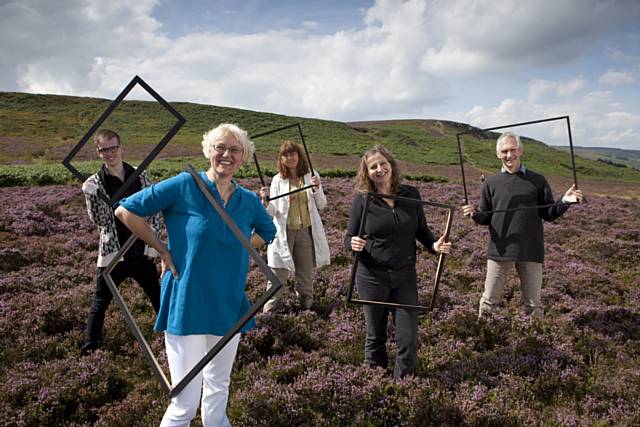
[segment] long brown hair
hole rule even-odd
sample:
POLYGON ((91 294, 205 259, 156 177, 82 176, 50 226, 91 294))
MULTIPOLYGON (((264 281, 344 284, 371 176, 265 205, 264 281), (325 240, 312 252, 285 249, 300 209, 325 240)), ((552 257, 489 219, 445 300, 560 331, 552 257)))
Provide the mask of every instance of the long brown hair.
POLYGON ((281 145, 279 152, 277 166, 280 174, 282 178, 287 179, 291 178, 291 173, 282 160, 284 154, 292 152, 296 152, 298 155, 298 163, 296 167, 296 173, 297 177, 301 177, 308 173, 309 169, 305 155, 301 145, 291 140, 284 140, 281 145))
POLYGON ((397 162, 394 157, 384 145, 379 144, 374 146, 365 152, 362 157, 355 180, 355 184, 356 190, 363 193, 376 191, 375 185, 369 176, 367 162, 370 157, 378 153, 380 153, 389 163, 391 167, 391 194, 394 195, 398 193, 401 179, 398 169, 397 162))

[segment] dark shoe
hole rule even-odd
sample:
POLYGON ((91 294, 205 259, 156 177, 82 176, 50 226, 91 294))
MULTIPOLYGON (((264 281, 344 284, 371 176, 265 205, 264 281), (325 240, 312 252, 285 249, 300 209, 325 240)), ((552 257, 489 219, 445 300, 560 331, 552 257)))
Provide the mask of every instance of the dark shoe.
POLYGON ((313 297, 306 296, 302 296, 296 293, 296 301, 299 306, 302 310, 310 310, 313 304, 313 297))
POLYGON ((85 356, 91 353, 99 348, 99 344, 92 342, 85 342, 80 351, 81 355, 85 356))

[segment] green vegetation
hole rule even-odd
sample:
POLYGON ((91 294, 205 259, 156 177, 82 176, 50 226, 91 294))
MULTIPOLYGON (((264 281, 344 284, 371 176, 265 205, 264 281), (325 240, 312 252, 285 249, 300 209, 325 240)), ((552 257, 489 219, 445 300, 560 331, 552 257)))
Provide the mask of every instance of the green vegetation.
MULTIPOLYGON (((73 175, 60 163, 47 163, 43 164, 19 165, 0 165, 0 187, 23 186, 35 186, 72 184, 76 181, 73 175)), ((154 181, 158 181, 175 175, 186 170, 188 163, 200 170, 205 169, 207 164, 206 158, 201 157, 195 158, 181 158, 159 159, 151 164, 147 170, 154 181)), ((338 168, 318 168, 321 175, 326 178, 343 177, 355 177, 355 171, 338 168)), ((102 165, 98 160, 79 162, 74 165, 81 173, 87 176, 95 172, 102 165)), ((423 174, 405 174, 406 179, 425 182, 446 182, 445 178, 423 174)), ((258 177, 257 169, 253 166, 244 165, 235 176, 241 178, 258 177)), ((276 174, 275 169, 267 167, 262 169, 263 175, 270 177, 276 174)))
MULTIPOLYGON (((0 143, 4 148, 0 153, 0 164, 60 161, 77 142, 110 104, 109 100, 50 95, 36 95, 20 93, 0 93, 0 143)), ((171 104, 188 120, 164 150, 174 154, 195 156, 201 152, 200 143, 203 132, 222 122, 237 123, 252 135, 280 127, 300 122, 305 136, 305 141, 311 153, 341 156, 361 154, 371 143, 371 138, 350 128, 345 123, 295 117, 230 108, 179 102, 171 104)), ((140 158, 150 151, 175 124, 176 119, 157 102, 141 101, 123 101, 102 126, 116 129, 126 143, 127 150, 140 158)), ((272 153, 283 138, 298 138, 298 130, 295 128, 257 139, 256 145, 258 152, 272 153)), ((86 149, 79 152, 79 158, 90 158, 94 156, 88 143, 86 149)))
MULTIPOLYGON (((619 167, 625 167, 634 168, 640 170, 640 150, 632 150, 604 147, 582 147, 574 147, 574 152, 581 157, 606 163, 619 167)), ((568 150, 568 147, 553 147, 562 150, 568 150)))
POLYGON ((444 165, 458 165, 458 160, 455 142, 455 128, 451 127, 452 122, 445 126, 446 122, 427 120, 403 120, 401 121, 373 122, 365 127, 359 127, 360 131, 370 135, 376 143, 381 143, 391 149, 398 158, 415 162, 444 165))
MULTIPOLYGON (((567 150, 552 147, 535 140, 527 138, 522 138, 525 151, 523 159, 527 167, 548 176, 572 176, 572 169, 571 156, 567 150)), ((492 173, 496 169, 495 142, 499 134, 490 132, 475 136, 467 135, 461 137, 465 162, 471 164, 486 173, 492 173)), ((579 177, 609 181, 640 183, 640 170, 624 168, 605 162, 583 158, 575 154, 576 171, 579 177)))
MULTIPOLYGON (((447 176, 459 181, 456 133, 473 129, 467 125, 439 120, 405 120, 366 122, 351 124, 191 103, 175 102, 173 106, 188 120, 149 168, 157 178, 184 170, 185 157, 195 164, 203 162, 200 144, 202 133, 221 122, 235 122, 253 135, 291 124, 300 123, 316 169, 329 174, 352 174, 357 166, 357 157, 374 144, 384 143, 397 157, 408 165, 414 179, 429 179, 430 167, 436 165, 448 168, 447 176)), ((0 92, 0 165, 18 165, 0 167, 0 186, 23 184, 38 185, 73 181, 71 175, 59 166, 60 162, 110 104, 110 100, 64 96, 0 92)), ((102 126, 118 130, 126 144, 126 158, 135 163, 143 159, 147 154, 175 124, 175 118, 157 102, 143 101, 123 101, 102 126)), ((526 166, 546 175, 571 177, 572 169, 569 155, 537 141, 526 140, 526 166)), ((465 164, 487 173, 493 173, 499 165, 494 153, 495 133, 465 135, 462 139, 465 164)), ((577 158, 576 165, 579 177, 596 180, 640 183, 640 170, 622 167, 608 162, 577 158)), ((267 169, 273 169, 273 159, 280 141, 286 138, 299 139, 297 127, 255 139, 257 152, 262 166, 267 169)), ((90 161, 95 158, 92 143, 87 143, 74 159, 74 166, 87 173, 95 170, 97 164, 90 161)), ((254 177, 255 171, 249 167, 241 173, 254 177)))

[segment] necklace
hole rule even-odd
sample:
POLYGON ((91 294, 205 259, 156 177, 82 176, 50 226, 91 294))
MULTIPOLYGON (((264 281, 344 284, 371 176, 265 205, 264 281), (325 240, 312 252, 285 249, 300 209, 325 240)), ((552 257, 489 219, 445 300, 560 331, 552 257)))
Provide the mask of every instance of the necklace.
POLYGON ((219 188, 218 190, 225 204, 225 206, 231 196, 235 190, 235 185, 233 182, 229 182, 229 183, 226 187, 225 191, 223 191, 219 188))
POLYGON ((218 183, 212 175, 213 175, 209 169, 206 173, 207 177, 215 184, 218 191, 222 199, 224 204, 226 205, 230 197, 236 189, 236 185, 231 179, 224 190, 219 182, 218 183))

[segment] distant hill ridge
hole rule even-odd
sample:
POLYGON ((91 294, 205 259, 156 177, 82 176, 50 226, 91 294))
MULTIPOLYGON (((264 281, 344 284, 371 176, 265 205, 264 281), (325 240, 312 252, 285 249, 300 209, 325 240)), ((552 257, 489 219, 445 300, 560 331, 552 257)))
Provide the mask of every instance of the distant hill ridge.
MULTIPOLYGON (((606 147, 594 147, 574 146, 574 153, 585 158, 602 162, 618 167, 629 167, 637 169, 640 169, 640 150, 634 150, 606 147)), ((568 147, 562 147, 554 146, 554 148, 562 150, 568 150, 568 147)))
MULTIPOLYGON (((421 120, 417 119, 374 121, 361 121, 346 123, 186 102, 171 102, 172 106, 187 118, 187 123, 164 149, 159 157, 187 157, 202 158, 201 137, 203 132, 222 122, 237 123, 252 135, 299 122, 316 168, 337 167, 355 169, 359 158, 365 150, 377 143, 385 144, 411 171, 456 176, 459 166, 456 139, 457 132, 473 130, 462 138, 465 166, 486 173, 492 173, 500 166, 495 156, 495 133, 483 132, 467 124, 443 120, 421 120)), ((65 156, 110 104, 110 100, 94 98, 53 95, 41 95, 12 92, 0 92, 0 164, 30 164, 57 163, 65 156)), ((175 119, 155 101, 128 101, 124 100, 102 126, 115 129, 120 133, 125 144, 128 159, 141 159, 148 153, 175 123, 175 119)), ((557 149, 538 141, 528 140, 525 154, 527 166, 544 174, 571 177, 571 164, 569 156, 560 155, 557 149)), ((577 158, 578 173, 592 179, 640 183, 640 171, 629 167, 621 167, 595 159, 577 158)), ((259 158, 272 163, 282 138, 298 139, 297 128, 254 140, 259 158)), ((87 144, 77 157, 78 161, 96 158, 91 144, 87 144)))

